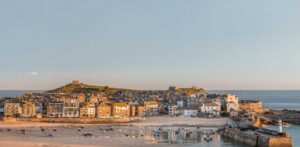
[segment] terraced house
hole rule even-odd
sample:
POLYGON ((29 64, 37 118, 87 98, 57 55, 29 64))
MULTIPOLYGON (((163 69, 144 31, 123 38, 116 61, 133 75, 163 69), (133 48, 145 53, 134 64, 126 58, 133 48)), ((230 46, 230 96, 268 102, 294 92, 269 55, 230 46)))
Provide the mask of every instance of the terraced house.
POLYGON ((22 104, 22 112, 21 116, 24 117, 35 117, 36 115, 36 109, 35 104, 34 102, 26 101, 22 104))
POLYGON ((70 118, 74 118, 79 117, 79 103, 77 99, 70 99, 69 101, 64 103, 63 113, 63 117, 70 118))
POLYGON ((97 118, 107 118, 111 117, 111 108, 112 110, 111 106, 108 105, 104 103, 100 103, 102 104, 98 105, 97 110, 97 118))
POLYGON ((63 113, 64 103, 60 102, 52 102, 48 104, 47 109, 47 117, 55 117, 60 118, 58 117, 63 117, 63 113))
POLYGON ((4 104, 4 113, 5 117, 18 117, 20 116, 22 112, 21 103, 11 102, 7 102, 5 103, 4 104))
POLYGON ((158 108, 159 110, 159 105, 157 101, 145 101, 144 104, 145 116, 157 116, 159 113, 158 108))
POLYGON ((123 117, 121 118, 126 117, 130 117, 130 108, 128 104, 124 103, 114 103, 113 108, 113 116, 116 117, 123 117))
POLYGON ((95 105, 93 104, 88 104, 84 105, 84 106, 80 108, 80 118, 95 118, 95 113, 96 115, 95 110, 95 105))

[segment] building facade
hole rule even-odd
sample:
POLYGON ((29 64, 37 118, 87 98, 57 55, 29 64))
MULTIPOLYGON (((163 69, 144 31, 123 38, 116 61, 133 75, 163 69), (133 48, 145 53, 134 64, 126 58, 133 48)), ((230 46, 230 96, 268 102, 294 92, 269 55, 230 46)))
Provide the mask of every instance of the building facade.
POLYGON ((47 109, 47 117, 57 117, 55 118, 63 117, 63 113, 64 103, 58 102, 53 102, 52 104, 52 102, 48 104, 47 109))
POLYGON ((110 118, 111 116, 111 108, 112 110, 111 106, 108 105, 104 103, 100 103, 102 104, 98 105, 97 110, 97 118, 110 118))
POLYGON ((36 110, 35 103, 26 101, 22 104, 22 112, 21 116, 24 117, 35 117, 36 115, 36 110))
POLYGON ((128 104, 124 103, 114 103, 113 108, 113 116, 116 117, 130 117, 130 108, 128 104))
POLYGON ((64 104, 63 113, 63 117, 70 118, 76 118, 80 116, 79 109, 79 103, 77 99, 73 99, 75 100, 70 100, 69 102, 65 102, 64 104))
POLYGON ((88 104, 84 105, 84 106, 80 108, 80 118, 95 118, 96 112, 95 113, 95 108, 94 104, 88 104))
POLYGON ((157 101, 146 101, 144 102, 145 112, 145 116, 157 116, 159 113, 159 105, 157 101))
POLYGON ((219 115, 220 113, 220 109, 221 109, 219 105, 214 103, 203 103, 200 108, 201 112, 202 113, 215 115, 219 115))
POLYGON ((20 116, 22 112, 21 103, 9 102, 5 102, 4 105, 4 116, 7 117, 18 117, 20 116))

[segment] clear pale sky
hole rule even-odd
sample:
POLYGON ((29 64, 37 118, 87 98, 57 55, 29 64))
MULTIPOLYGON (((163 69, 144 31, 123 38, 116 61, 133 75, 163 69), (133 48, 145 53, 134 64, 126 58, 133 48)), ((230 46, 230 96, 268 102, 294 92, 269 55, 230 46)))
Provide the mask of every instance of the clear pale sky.
POLYGON ((0 89, 51 89, 70 82, 75 78, 85 83, 118 87, 145 89, 166 89, 170 85, 181 87, 190 87, 194 85, 210 89, 300 89, 300 0, 253 0, 249 1, 235 0, 136 0, 90 0, 86 1, 78 0, 15 0, 0 1, 0 89))

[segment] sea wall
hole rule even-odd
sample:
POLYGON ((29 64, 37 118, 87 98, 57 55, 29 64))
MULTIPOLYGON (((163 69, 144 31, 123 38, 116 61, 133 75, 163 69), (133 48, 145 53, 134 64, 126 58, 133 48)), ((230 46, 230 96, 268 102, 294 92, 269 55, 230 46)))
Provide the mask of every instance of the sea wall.
POLYGON ((279 137, 264 135, 260 135, 258 136, 254 134, 254 132, 241 131, 237 129, 233 129, 227 128, 224 131, 223 136, 225 137, 233 140, 239 142, 252 146, 259 147, 292 147, 292 141, 291 137, 279 137))
POLYGON ((261 101, 247 100, 243 100, 239 101, 239 107, 241 111, 249 112, 262 113, 264 112, 263 106, 261 101))
POLYGON ((14 118, 14 120, 11 119, 6 121, 11 121, 28 122, 34 122, 51 123, 64 123, 81 124, 102 124, 119 123, 125 123, 141 121, 142 119, 143 118, 136 117, 134 118, 14 118))

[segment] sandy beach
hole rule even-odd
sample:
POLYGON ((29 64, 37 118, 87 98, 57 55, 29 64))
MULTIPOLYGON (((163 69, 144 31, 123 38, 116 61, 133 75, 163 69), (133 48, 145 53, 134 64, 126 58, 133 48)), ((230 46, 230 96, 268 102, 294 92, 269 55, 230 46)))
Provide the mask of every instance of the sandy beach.
POLYGON ((20 147, 18 146, 27 147, 75 147, 84 146, 88 147, 103 146, 122 146, 126 147, 133 146, 166 146, 166 144, 158 144, 150 133, 148 133, 159 127, 164 126, 193 126, 197 125, 202 126, 221 126, 226 124, 231 121, 227 118, 216 118, 212 119, 202 118, 168 117, 150 117, 141 122, 137 122, 126 124, 94 125, 66 124, 40 123, 20 122, 0 122, 0 142, 1 146, 10 147, 20 147), (93 135, 86 135, 91 134, 93 135))

